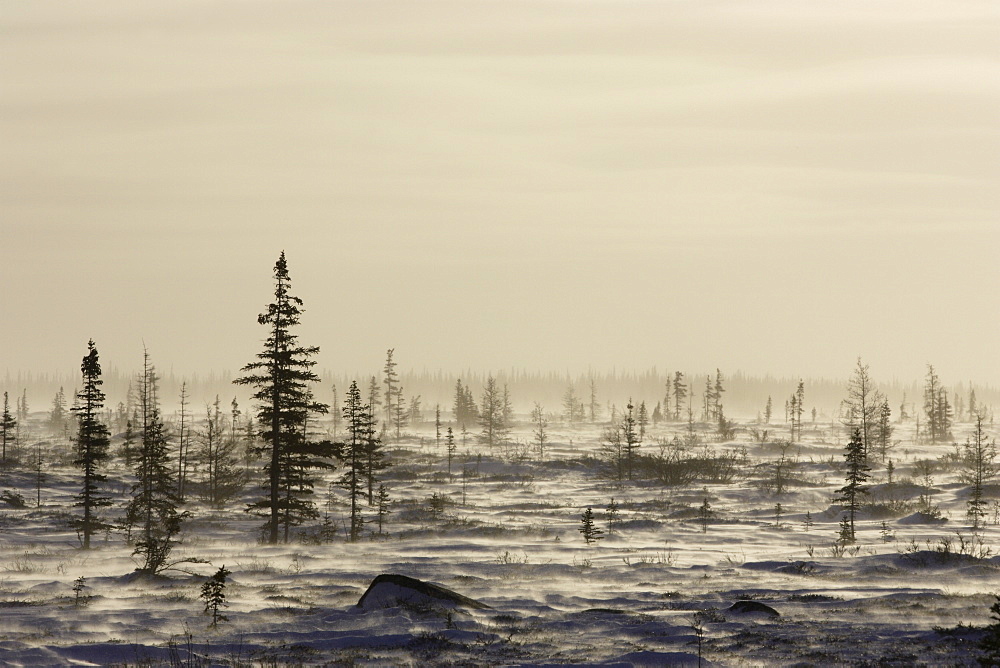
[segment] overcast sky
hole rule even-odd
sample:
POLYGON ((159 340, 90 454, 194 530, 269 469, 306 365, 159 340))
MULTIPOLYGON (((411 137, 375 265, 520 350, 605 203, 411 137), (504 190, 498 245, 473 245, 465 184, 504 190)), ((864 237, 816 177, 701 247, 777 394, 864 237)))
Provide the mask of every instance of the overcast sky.
POLYGON ((272 296, 271 270, 281 249, 286 251, 295 291, 305 302, 301 340, 321 346, 320 366, 336 370, 372 370, 393 346, 402 368, 659 369, 846 376, 860 354, 878 377, 920 378, 931 361, 945 380, 1000 381, 1000 4, 991 1, 755 1, 347 2, 315 1, 63 2, 7 0, 0 15, 0 370, 74 370, 93 336, 107 365, 139 368, 144 340, 158 366, 183 373, 236 369, 253 358, 265 333, 255 320, 272 296))

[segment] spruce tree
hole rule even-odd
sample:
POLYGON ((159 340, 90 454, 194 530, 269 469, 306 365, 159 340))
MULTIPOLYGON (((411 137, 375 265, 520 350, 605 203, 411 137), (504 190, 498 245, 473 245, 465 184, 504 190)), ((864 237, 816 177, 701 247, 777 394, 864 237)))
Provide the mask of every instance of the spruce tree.
POLYGON ((383 383, 385 386, 385 424, 393 424, 395 418, 397 394, 397 389, 399 382, 398 374, 395 369, 397 364, 393 359, 394 349, 387 349, 386 360, 383 370, 384 376, 383 383))
POLYGON ((715 512, 712 508, 707 497, 705 497, 702 504, 698 510, 698 520, 702 527, 703 533, 707 533, 707 529, 710 522, 715 516, 715 512))
MULTIPOLYGON (((379 395, 379 389, 377 377, 373 375, 370 379, 369 384, 367 402, 373 416, 379 413, 379 408, 383 406, 382 400, 379 395)), ((384 428, 391 424, 391 402, 387 402, 385 408, 386 417, 383 421, 384 428)))
POLYGON ((101 491, 101 486, 107 479, 99 470, 108 457, 109 437, 107 426, 100 421, 99 414, 104 405, 105 395, 101 389, 102 384, 99 357, 94 341, 90 340, 88 344, 88 353, 83 358, 81 366, 83 386, 77 397, 79 404, 75 409, 78 421, 75 465, 83 471, 81 491, 75 498, 74 506, 82 508, 84 517, 74 520, 74 524, 81 536, 83 549, 89 549, 92 535, 96 532, 111 527, 97 516, 96 509, 111 505, 111 499, 101 491))
POLYGON ((380 484, 376 494, 376 516, 378 529, 378 533, 382 535, 385 519, 391 513, 391 502, 389 494, 389 488, 384 484, 380 484))
POLYGON ((189 420, 187 382, 181 382, 180 409, 177 416, 180 422, 177 427, 177 497, 183 501, 186 493, 188 468, 190 464, 191 452, 191 421, 189 420))
POLYGON ((855 539, 855 521, 856 513, 860 509, 862 496, 867 493, 868 488, 865 484, 870 477, 867 473, 870 469, 867 462, 861 427, 856 427, 846 448, 845 455, 847 466, 845 478, 847 485, 837 490, 838 495, 833 501, 843 503, 847 514, 842 523, 842 541, 852 543, 855 539))
POLYGON ((686 398, 688 394, 687 388, 683 381, 684 375, 682 372, 678 371, 674 373, 673 386, 675 407, 674 416, 674 421, 680 421, 686 398))
POLYGON ((633 403, 630 397, 626 409, 627 411, 622 420, 621 427, 623 441, 623 451, 626 477, 630 480, 633 478, 636 451, 640 446, 642 438, 636 429, 637 425, 637 420, 635 416, 633 403))
POLYGON ((365 465, 365 448, 374 424, 370 411, 370 405, 363 403, 356 381, 351 383, 346 396, 343 409, 347 439, 340 445, 340 457, 344 463, 344 471, 339 481, 340 485, 347 490, 350 501, 350 516, 349 541, 354 542, 359 539, 363 523, 360 501, 365 495, 364 485, 365 465))
POLYGON ((590 398, 589 405, 589 417, 591 423, 595 423, 599 416, 600 407, 597 401, 597 397, 596 382, 592 376, 589 381, 590 398))
POLYGON ((190 428, 189 413, 187 409, 189 396, 187 391, 186 382, 182 382, 181 390, 179 398, 179 423, 177 433, 177 494, 179 499, 184 500, 186 493, 186 486, 190 455, 190 428))
POLYGON ((333 446, 330 442, 310 443, 305 429, 309 414, 327 412, 328 406, 315 400, 309 385, 320 380, 312 369, 319 350, 318 346, 302 346, 292 329, 300 323, 302 300, 290 293, 290 278, 284 251, 274 266, 275 299, 258 318, 258 323, 269 328, 263 351, 257 354, 257 360, 243 367, 242 376, 233 382, 255 387, 254 399, 258 401, 257 414, 261 444, 257 452, 265 457, 266 490, 267 496, 250 505, 247 511, 267 513, 264 531, 268 543, 275 544, 279 541, 279 527, 283 527, 285 543, 289 540, 290 527, 319 514, 310 497, 315 481, 309 469, 332 467, 333 446))
POLYGON ((232 572, 222 566, 202 585, 200 597, 205 603, 204 613, 212 617, 210 627, 215 628, 219 621, 228 621, 228 618, 221 611, 229 605, 226 601, 225 589, 227 578, 232 572))
POLYGON ((449 479, 451 478, 452 472, 452 465, 454 457, 457 451, 457 448, 452 427, 448 425, 446 436, 446 444, 447 462, 449 479))
POLYGON ((588 545, 604 538, 603 531, 596 525, 592 509, 589 506, 581 516, 581 525, 579 529, 585 541, 588 545))
POLYGON ((720 370, 717 368, 712 394, 714 403, 712 417, 718 419, 722 412, 722 395, 725 391, 723 384, 723 377, 720 370))
POLYGON ((544 461, 544 456, 545 446, 548 441, 548 434, 546 430, 548 425, 542 406, 536 401, 530 417, 534 427, 533 433, 538 449, 540 461, 544 461))
POLYGON ((984 484, 996 474, 996 443, 988 441, 983 428, 983 419, 981 415, 977 415, 975 429, 971 439, 967 440, 965 446, 965 479, 970 485, 970 492, 967 504, 967 515, 973 530, 977 531, 984 525, 988 502, 984 497, 984 484))
POLYGON ((7 457, 8 443, 13 442, 17 427, 17 421, 10 411, 8 393, 4 391, 3 411, 0 417, 0 445, 2 454, 0 458, 4 467, 7 467, 7 457))
POLYGON ((563 413, 564 421, 569 425, 576 425, 578 417, 578 408, 579 402, 576 395, 575 389, 571 383, 565 391, 563 398, 563 413))
POLYGON ((49 420, 50 428, 53 434, 59 434, 63 432, 66 424, 66 399, 63 387, 60 387, 53 400, 49 420))
POLYGON ((436 404, 435 409, 435 444, 438 449, 440 448, 440 444, 442 431, 441 432, 442 425, 440 404, 436 404))
POLYGON ((637 422, 639 429, 639 435, 640 439, 645 436, 646 428, 649 423, 649 416, 645 401, 641 401, 639 406, 637 418, 637 422))

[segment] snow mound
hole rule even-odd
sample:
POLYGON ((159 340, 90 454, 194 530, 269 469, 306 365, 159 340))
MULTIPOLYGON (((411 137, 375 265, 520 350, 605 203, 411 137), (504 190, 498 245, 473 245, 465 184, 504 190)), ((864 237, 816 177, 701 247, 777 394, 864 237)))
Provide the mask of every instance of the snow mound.
POLYGON ((420 607, 464 607, 476 609, 489 608, 485 604, 457 593, 440 585, 397 574, 381 574, 374 579, 356 605, 365 610, 374 610, 404 605, 420 607))

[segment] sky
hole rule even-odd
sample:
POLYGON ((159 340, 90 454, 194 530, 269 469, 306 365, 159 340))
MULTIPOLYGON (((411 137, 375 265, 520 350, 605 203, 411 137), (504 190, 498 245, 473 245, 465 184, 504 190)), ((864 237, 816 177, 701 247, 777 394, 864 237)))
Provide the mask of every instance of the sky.
POLYGON ((593 1, 365 2, 213 0, 79 3, 9 0, 0 14, 0 372, 75 370, 93 337, 107 365, 139 368, 144 344, 159 367, 181 373, 235 370, 252 359, 266 333, 255 319, 271 299, 273 262, 285 250, 295 293, 305 301, 300 340, 321 347, 321 369, 375 370, 391 346, 402 369, 676 369, 846 377, 861 355, 879 378, 919 379, 930 362, 946 381, 1000 382, 1000 268, 1000 5, 991 1, 593 1))

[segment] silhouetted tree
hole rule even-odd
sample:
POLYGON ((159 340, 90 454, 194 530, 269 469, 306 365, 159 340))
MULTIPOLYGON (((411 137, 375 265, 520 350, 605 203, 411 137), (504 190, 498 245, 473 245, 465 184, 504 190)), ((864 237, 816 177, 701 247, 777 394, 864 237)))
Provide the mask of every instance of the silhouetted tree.
POLYGON ((581 526, 579 529, 585 541, 588 545, 604 538, 603 531, 596 525, 592 509, 589 506, 581 516, 581 526))
POLYGON ((566 423, 571 425, 575 425, 583 421, 585 416, 583 406, 577 397, 575 389, 571 383, 567 388, 564 394, 563 401, 563 417, 566 423))
POLYGON ((190 453, 190 425, 188 420, 189 414, 187 410, 188 396, 186 382, 182 382, 179 400, 179 422, 177 436, 177 454, 178 458, 177 475, 177 495, 180 500, 184 500, 190 453))
POLYGON ((382 442, 378 435, 377 422, 373 414, 369 411, 367 428, 364 436, 362 474, 367 485, 368 506, 374 505, 374 491, 378 473, 389 466, 385 460, 385 453, 382 442))
POLYGON ((397 395, 397 387, 399 383, 399 379, 396 370, 397 363, 393 359, 394 349, 387 349, 386 360, 383 370, 384 376, 382 383, 386 386, 384 395, 385 401, 385 422, 392 425, 395 418, 397 395))
POLYGON ((544 461, 544 450, 548 439, 547 430, 548 422, 544 414, 542 406, 536 401, 530 417, 534 427, 533 433, 538 449, 540 461, 544 461))
POLYGON ((15 437, 17 426, 17 420, 10 412, 8 392, 4 392, 3 412, 0 416, 0 444, 2 444, 0 459, 5 467, 8 465, 7 456, 8 444, 13 442, 15 437))
POLYGON ((843 526, 847 531, 846 535, 842 535, 843 542, 853 542, 855 538, 855 516, 861 505, 861 497, 869 491, 865 483, 870 477, 867 472, 871 469, 867 464, 866 452, 860 427, 856 427, 846 448, 845 455, 847 469, 845 477, 846 485, 837 490, 838 495, 833 501, 843 503, 846 514, 843 526))
POLYGON ((983 525, 986 514, 988 502, 984 497, 984 484, 997 473, 995 462, 996 454, 996 447, 995 442, 988 442, 983 429, 983 419, 981 415, 977 415, 975 429, 971 439, 967 439, 965 446, 965 478, 970 485, 970 492, 967 504, 967 515, 974 531, 978 531, 983 525))
MULTIPOLYGON (((371 410, 372 415, 378 414, 383 406, 383 402, 379 395, 379 386, 377 377, 373 375, 370 379, 368 394, 368 401, 367 403, 371 410)), ((391 402, 384 406, 386 418, 383 422, 384 428, 391 424, 391 402)))
POLYGON ((591 376, 589 380, 590 399, 589 404, 589 415, 591 423, 595 423, 599 417, 600 411, 600 407, 597 398, 597 392, 595 379, 591 376))
POLYGON ((862 441, 863 453, 866 459, 874 442, 879 414, 884 398, 876 389, 869 373, 869 368, 859 357, 852 377, 848 385, 848 397, 844 401, 845 416, 844 421, 852 437, 855 430, 859 431, 862 441))
POLYGON ((456 423, 460 426, 468 426, 478 422, 479 418, 478 409, 469 387, 463 385, 461 379, 457 379, 456 384, 453 411, 456 423))
POLYGON ((341 444, 341 456, 345 469, 338 483, 348 492, 350 503, 350 518, 349 541, 354 542, 358 540, 363 526, 363 520, 359 501, 364 498, 365 452, 370 434, 375 430, 370 405, 363 404, 357 382, 352 382, 348 390, 343 409, 347 439, 341 444))
POLYGON ((687 388, 683 381, 685 375, 678 370, 674 376, 673 384, 675 408, 674 413, 674 420, 679 422, 682 418, 682 413, 688 393, 687 388))
POLYGON ((217 394, 214 403, 206 406, 204 428, 198 436, 202 446, 199 458, 204 467, 204 478, 205 484, 202 496, 211 506, 220 507, 237 495, 244 488, 244 476, 238 465, 238 441, 230 434, 227 438, 226 431, 226 422, 221 411, 220 399, 217 394))
POLYGON ((885 398, 879 410, 875 444, 881 461, 885 464, 888 453, 892 446, 892 436, 894 428, 891 422, 891 409, 887 400, 885 398))
POLYGON ((177 511, 180 501, 176 493, 176 484, 169 458, 167 433, 160 413, 158 395, 158 380, 148 352, 144 350, 143 369, 139 385, 139 418, 141 422, 140 444, 136 459, 135 482, 132 487, 132 498, 126 510, 127 523, 130 527, 139 526, 133 554, 141 561, 136 571, 151 574, 158 573, 171 565, 168 561, 185 515, 177 511))
POLYGON ((639 429, 639 438, 641 439, 645 437, 646 428, 649 423, 649 417, 645 402, 643 400, 638 407, 637 422, 639 429))
POLYGON ((723 407, 722 400, 722 396, 725 391, 723 384, 723 377, 720 370, 717 367, 714 384, 712 389, 713 407, 711 418, 718 419, 722 412, 723 407))
POLYGON ((383 534, 383 528, 386 517, 391 513, 391 502, 389 494, 389 488, 384 484, 380 484, 376 494, 376 516, 379 535, 383 534))
POLYGON ((216 628, 219 621, 228 621, 227 617, 221 611, 228 606, 225 593, 226 581, 231 572, 223 565, 202 585, 200 597, 205 603, 204 613, 213 617, 209 627, 216 628))
POLYGON ((452 427, 450 425, 447 429, 446 440, 446 447, 448 471, 449 478, 451 478, 452 464, 454 456, 457 451, 457 447, 455 442, 455 438, 452 427))
POLYGON ((480 423, 482 430, 480 437, 480 441, 491 447, 506 441, 509 431, 509 427, 504 415, 508 412, 509 400, 505 401, 505 392, 500 390, 494 377, 489 375, 483 391, 480 412, 480 423))
POLYGON ((636 455, 636 450, 640 447, 641 441, 641 437, 636 428, 637 424, 633 403, 631 397, 627 405, 625 414, 620 427, 623 439, 623 453, 625 461, 625 473, 627 478, 632 480, 634 471, 634 463, 636 455))
POLYGON ((60 387, 53 399, 52 406, 49 417, 49 426, 52 433, 57 434, 64 433, 67 424, 66 417, 67 419, 66 399, 63 387, 60 387))
POLYGON ((268 543, 277 544, 279 537, 279 526, 284 526, 284 539, 287 543, 291 526, 299 524, 306 518, 318 516, 315 506, 307 497, 312 491, 314 480, 308 473, 309 468, 332 468, 330 460, 333 450, 330 442, 308 443, 305 427, 309 413, 326 413, 328 406, 315 400, 308 384, 318 382, 319 378, 311 369, 317 363, 312 359, 319 351, 318 346, 301 346, 292 330, 300 321, 302 300, 290 294, 290 278, 284 251, 274 266, 275 299, 258 318, 259 324, 267 326, 269 331, 262 352, 257 354, 258 360, 243 367, 242 376, 233 382, 255 387, 254 399, 258 401, 257 417, 262 445, 258 453, 264 455, 267 497, 251 504, 247 509, 251 512, 265 511, 268 517, 264 528, 268 543))
POLYGON ((99 470, 108 457, 109 437, 107 426, 100 421, 99 414, 104 405, 105 395, 101 389, 102 384, 99 354, 92 339, 88 343, 88 353, 83 358, 81 366, 83 386, 77 397, 79 404, 75 410, 78 424, 75 465, 83 471, 83 479, 80 493, 75 498, 74 506, 82 508, 84 517, 74 520, 74 525, 82 537, 82 549, 89 549, 92 534, 111 526, 100 519, 96 512, 98 508, 111 505, 111 499, 100 489, 106 478, 99 470))

